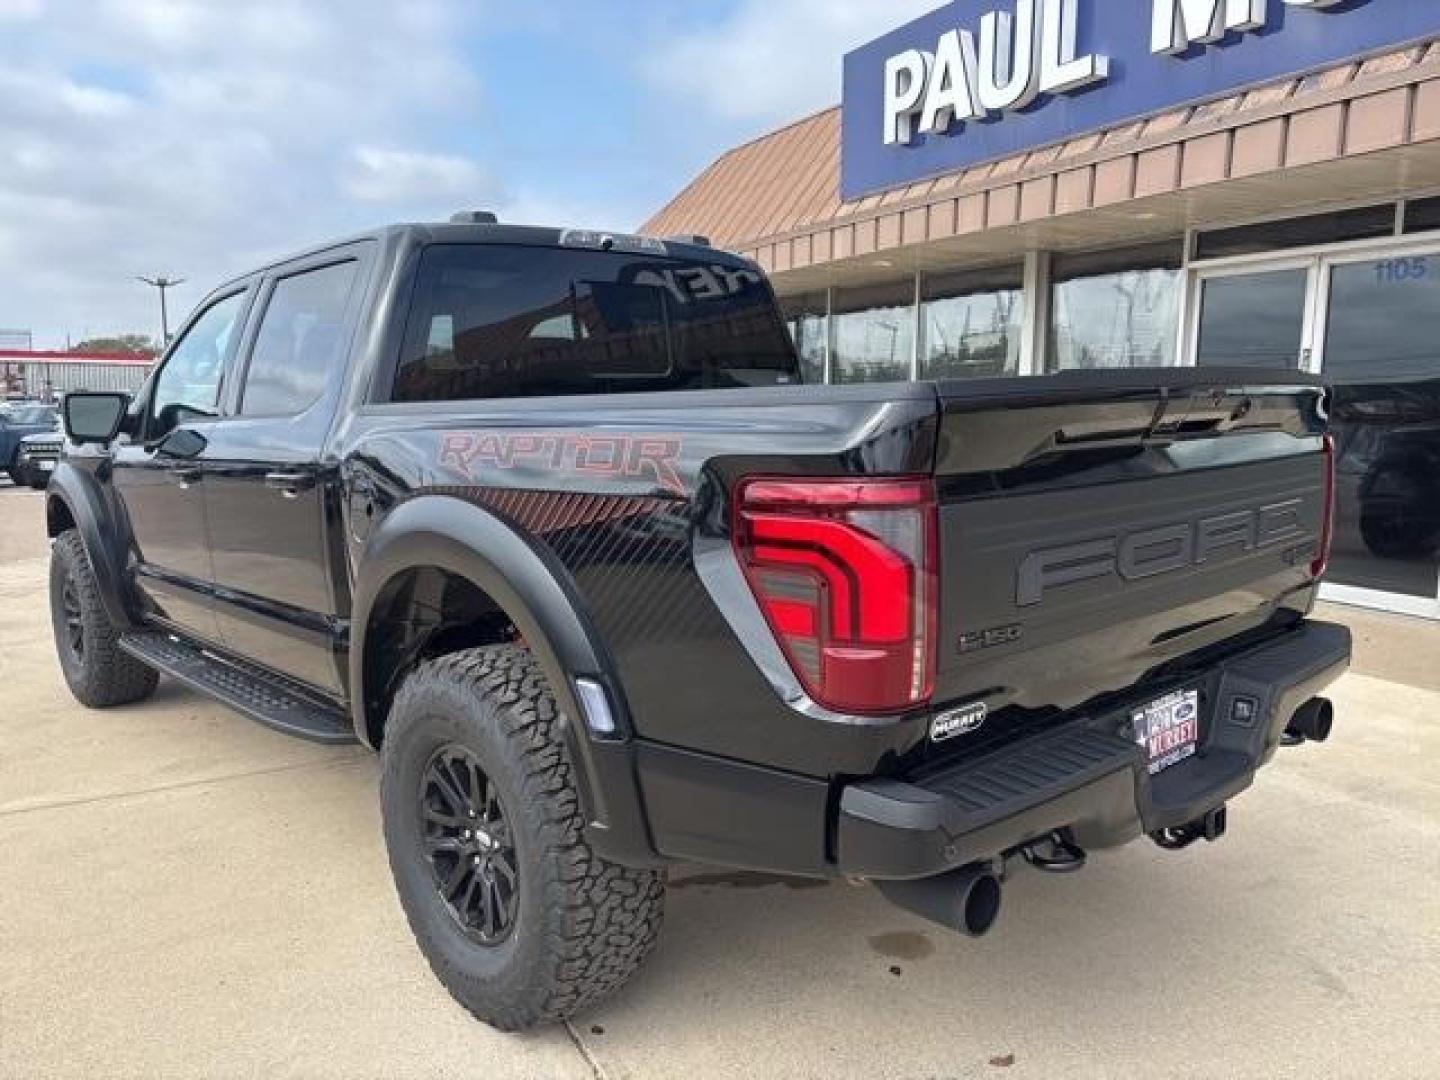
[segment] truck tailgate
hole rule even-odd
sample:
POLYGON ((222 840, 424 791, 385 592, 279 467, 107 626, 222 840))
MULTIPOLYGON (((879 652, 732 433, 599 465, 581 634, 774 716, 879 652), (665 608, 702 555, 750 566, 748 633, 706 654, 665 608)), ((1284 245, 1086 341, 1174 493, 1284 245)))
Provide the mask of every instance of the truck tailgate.
POLYGON ((1165 662, 1308 610, 1314 594, 1313 570, 1327 516, 1327 472, 1322 388, 1299 374, 1215 369, 1081 373, 1039 379, 940 384, 942 418, 935 470, 940 499, 941 593, 940 642, 935 701, 984 698, 991 711, 1014 705, 1013 713, 1074 707, 1105 693, 1126 688, 1165 662))

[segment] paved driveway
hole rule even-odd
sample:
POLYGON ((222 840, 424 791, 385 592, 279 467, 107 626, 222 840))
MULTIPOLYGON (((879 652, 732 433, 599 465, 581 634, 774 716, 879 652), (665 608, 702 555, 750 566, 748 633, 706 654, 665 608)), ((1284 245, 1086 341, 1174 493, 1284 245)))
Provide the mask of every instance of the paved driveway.
MULTIPOLYGON (((949 935, 886 904, 872 890, 685 868, 674 875, 667 926, 655 960, 618 1000, 565 1028, 522 1037, 495 1034, 452 1006, 413 947, 388 879, 377 817, 375 764, 364 750, 316 747, 272 733, 167 682, 151 703, 99 714, 76 706, 63 689, 48 639, 40 496, 0 485, 0 1077, 199 1076, 774 1077, 1437 1076, 1440 1065, 1440 692, 1354 673, 1338 687, 1339 723, 1330 745, 1287 752, 1232 809, 1229 837, 1173 855, 1144 843, 1094 858, 1084 873, 1061 878, 1017 871, 997 930, 978 943, 949 935)), ((1440 634, 1424 624, 1362 618, 1370 670, 1435 681, 1440 634)))

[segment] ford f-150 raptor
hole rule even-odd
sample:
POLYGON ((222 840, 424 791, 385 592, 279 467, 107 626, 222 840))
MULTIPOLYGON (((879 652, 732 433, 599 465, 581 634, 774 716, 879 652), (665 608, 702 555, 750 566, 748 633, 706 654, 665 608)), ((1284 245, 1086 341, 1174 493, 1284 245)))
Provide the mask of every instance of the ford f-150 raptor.
POLYGON ((503 225, 475 212, 442 224, 394 226, 268 266, 222 286, 198 307, 138 396, 76 392, 65 399, 66 451, 47 489, 53 623, 62 673, 77 699, 94 708, 142 700, 165 673, 276 729, 324 741, 359 740, 380 751, 382 824, 399 898, 422 950, 449 991, 478 1017, 508 1030, 564 1018, 624 983, 651 950, 660 927, 666 866, 680 861, 874 883, 899 904, 962 932, 982 934, 997 916, 1007 864, 1074 870, 1090 852, 1147 835, 1169 849, 1222 834, 1227 807, 1283 743, 1326 738, 1332 709, 1318 694, 1349 662, 1347 630, 1308 618, 1328 552, 1334 472, 1322 388, 1298 372, 1178 368, 873 385, 806 385, 770 286, 754 264, 703 242, 503 225))

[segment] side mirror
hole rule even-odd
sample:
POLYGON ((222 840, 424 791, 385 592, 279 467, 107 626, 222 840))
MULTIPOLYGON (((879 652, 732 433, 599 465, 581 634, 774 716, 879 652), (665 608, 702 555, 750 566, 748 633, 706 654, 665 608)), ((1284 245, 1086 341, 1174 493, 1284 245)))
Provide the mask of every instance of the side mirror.
POLYGON ((108 444, 114 439, 124 422, 130 399, 128 394, 116 392, 74 392, 65 397, 62 407, 63 423, 66 434, 73 441, 79 444, 89 443, 108 444))

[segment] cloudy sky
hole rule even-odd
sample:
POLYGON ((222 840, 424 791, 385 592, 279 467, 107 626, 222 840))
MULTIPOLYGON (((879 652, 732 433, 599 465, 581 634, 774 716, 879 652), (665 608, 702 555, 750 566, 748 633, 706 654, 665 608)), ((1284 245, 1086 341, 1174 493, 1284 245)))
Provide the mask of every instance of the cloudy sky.
POLYGON ((510 221, 634 228, 725 147, 838 100, 841 53, 938 4, 939 0, 545 0, 527 4, 483 0, 0 0, 0 327, 31 328, 40 348, 109 332, 158 332, 154 292, 134 281, 137 274, 184 276, 174 308, 188 310, 213 284, 266 258, 332 236, 389 220, 436 219, 462 207, 493 208, 510 221))

